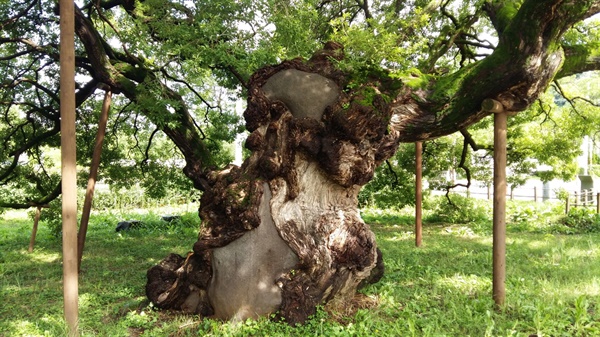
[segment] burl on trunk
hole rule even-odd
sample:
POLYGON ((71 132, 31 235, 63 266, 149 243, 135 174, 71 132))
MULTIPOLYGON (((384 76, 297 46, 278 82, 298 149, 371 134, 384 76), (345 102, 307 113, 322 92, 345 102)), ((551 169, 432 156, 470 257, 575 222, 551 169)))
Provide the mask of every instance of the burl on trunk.
POLYGON ((398 142, 386 131, 392 115, 389 97, 380 93, 390 91, 378 78, 366 75, 359 82, 347 77, 334 64, 344 56, 341 45, 329 43, 308 61, 298 59, 262 69, 253 75, 250 85, 247 109, 244 114, 250 134, 245 146, 253 152, 241 167, 234 166, 208 175, 209 188, 203 193, 199 214, 202 220, 202 229, 191 253, 184 258, 173 253, 148 271, 147 295, 157 307, 180 310, 223 319, 241 320, 275 313, 291 324, 302 322, 314 313, 317 305, 325 303, 343 303, 352 298, 362 284, 376 281, 383 275, 383 263, 372 232, 362 220, 357 207, 357 195, 361 186, 370 180, 376 167, 396 151, 398 142))

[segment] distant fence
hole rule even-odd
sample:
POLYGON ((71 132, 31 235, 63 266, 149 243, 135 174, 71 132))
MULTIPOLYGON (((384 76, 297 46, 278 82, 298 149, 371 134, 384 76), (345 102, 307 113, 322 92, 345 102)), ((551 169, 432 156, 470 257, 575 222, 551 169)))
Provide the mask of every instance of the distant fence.
MULTIPOLYGON (((568 213, 570 208, 575 207, 596 207, 596 212, 600 214, 600 193, 596 192, 592 189, 572 192, 568 192, 568 196, 563 196, 559 197, 555 191, 543 188, 534 187, 532 188, 518 188, 512 189, 507 193, 506 198, 512 200, 548 201, 565 201, 565 212, 568 213)), ((473 189, 459 188, 452 190, 451 193, 463 195, 468 197, 491 200, 493 193, 492 188, 487 188, 477 188, 473 189)), ((440 191, 435 191, 436 194, 445 193, 440 191)))
POLYGON ((565 205, 565 213, 568 213, 571 207, 596 207, 596 213, 600 213, 600 193, 595 192, 591 189, 587 190, 582 190, 580 193, 576 192, 570 194, 566 200, 565 205))
MULTIPOLYGON (((523 187, 519 187, 508 190, 507 193, 506 198, 512 200, 520 200, 543 201, 552 200, 557 201, 561 200, 557 195, 554 189, 533 187, 531 188, 523 187)), ((492 200, 493 192, 492 187, 474 187, 467 189, 463 187, 458 187, 451 190, 451 193, 460 194, 469 197, 492 200)), ((435 194, 446 193, 444 192, 436 191, 435 194)))

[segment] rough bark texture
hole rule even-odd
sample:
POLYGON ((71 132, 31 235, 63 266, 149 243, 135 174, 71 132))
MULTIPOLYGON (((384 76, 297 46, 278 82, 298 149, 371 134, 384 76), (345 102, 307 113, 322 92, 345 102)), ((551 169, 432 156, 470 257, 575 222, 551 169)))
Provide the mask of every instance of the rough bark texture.
POLYGON ((246 145, 253 153, 241 167, 231 166, 225 170, 209 175, 208 186, 202 197, 200 211, 203 227, 192 253, 187 258, 171 255, 148 271, 147 295, 158 307, 176 309, 224 319, 240 320, 276 312, 290 324, 302 322, 315 312, 316 305, 327 302, 343 302, 353 297, 360 284, 377 280, 383 272, 383 262, 372 232, 362 220, 357 209, 357 195, 361 186, 370 180, 376 167, 396 150, 397 143, 387 135, 386 128, 391 117, 391 108, 379 92, 383 90, 379 81, 365 81, 360 89, 346 92, 346 78, 331 65, 330 58, 342 58, 341 46, 331 43, 309 61, 293 60, 257 72, 252 79, 245 118, 250 133, 246 145))

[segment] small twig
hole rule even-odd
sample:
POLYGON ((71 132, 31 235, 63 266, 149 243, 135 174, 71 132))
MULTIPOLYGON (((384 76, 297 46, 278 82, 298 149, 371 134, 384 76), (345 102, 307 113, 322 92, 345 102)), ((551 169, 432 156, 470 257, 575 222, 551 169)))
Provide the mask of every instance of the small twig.
POLYGON ((459 183, 452 185, 446 186, 446 193, 445 195, 448 201, 453 207, 457 207, 451 200, 449 196, 450 190, 460 186, 469 189, 471 185, 471 173, 469 168, 465 165, 469 147, 469 141, 464 137, 463 145, 463 149, 461 155, 461 159, 458 167, 462 169, 465 173, 467 180, 467 184, 463 184, 459 183))
POLYGON ((578 115, 583 119, 586 121, 587 117, 581 114, 576 107, 575 104, 572 99, 568 98, 564 92, 561 86, 556 79, 555 81, 554 79, 553 84, 554 87, 560 95, 568 102, 574 112, 578 115))
POLYGON ((389 160, 386 160, 387 167, 390 173, 394 176, 394 180, 393 185, 394 187, 398 187, 399 185, 399 181, 397 173, 396 173, 391 164, 389 160))
POLYGON ((144 167, 148 165, 147 164, 149 160, 149 151, 152 144, 153 139, 156 133, 161 130, 159 128, 155 128, 152 132, 150 136, 144 153, 145 155, 144 159, 141 162, 140 167, 143 173, 144 172, 145 174, 145 170, 144 167))

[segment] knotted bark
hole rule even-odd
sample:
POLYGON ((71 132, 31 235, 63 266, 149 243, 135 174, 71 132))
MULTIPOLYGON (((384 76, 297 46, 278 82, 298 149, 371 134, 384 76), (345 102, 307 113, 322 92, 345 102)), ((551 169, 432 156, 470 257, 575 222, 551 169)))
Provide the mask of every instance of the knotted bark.
POLYGON ((389 98, 380 92, 390 92, 379 80, 364 80, 358 87, 348 90, 349 79, 336 69, 332 61, 343 57, 341 45, 330 43, 308 61, 294 60, 259 70, 250 81, 248 107, 244 114, 250 134, 245 146, 253 152, 241 167, 231 166, 208 177, 208 188, 202 196, 200 210, 202 229, 193 250, 186 258, 172 255, 148 271, 147 295, 158 307, 180 310, 223 319, 239 320, 275 313, 291 324, 303 322, 316 311, 316 306, 328 302, 343 302, 353 297, 361 284, 378 280, 383 272, 383 262, 372 232, 362 220, 357 207, 357 195, 361 187, 372 178, 375 168, 396 151, 397 143, 386 131, 392 115, 389 98))

